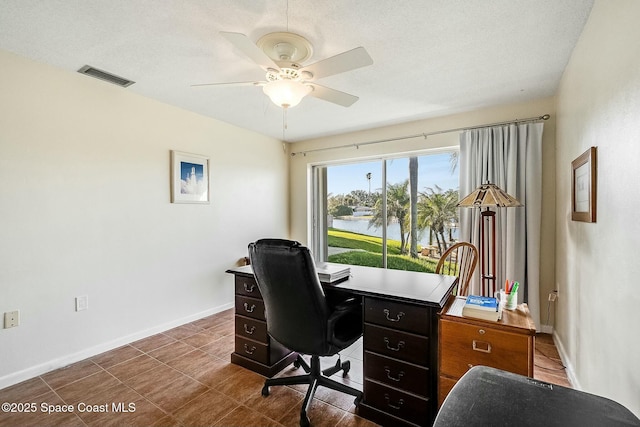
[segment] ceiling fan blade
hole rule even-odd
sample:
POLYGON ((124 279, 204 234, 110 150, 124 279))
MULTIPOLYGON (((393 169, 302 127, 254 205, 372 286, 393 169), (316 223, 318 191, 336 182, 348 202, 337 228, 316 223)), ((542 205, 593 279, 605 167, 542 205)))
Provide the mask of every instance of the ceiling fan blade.
POLYGON ((308 71, 312 73, 314 79, 317 79, 333 75, 352 70, 373 64, 373 61, 367 52, 365 48, 361 47, 356 48, 317 62, 303 68, 304 71, 308 71))
POLYGON ((232 32, 219 32, 224 37, 253 61, 265 70, 272 68, 278 70, 281 68, 259 48, 244 34, 232 32))
POLYGON ((349 107, 359 99, 359 97, 343 92, 313 83, 307 83, 314 88, 309 94, 310 96, 340 105, 345 107, 349 107))
POLYGON ((245 81, 243 82, 234 82, 218 83, 214 83, 194 84, 190 86, 192 87, 215 86, 261 86, 267 83, 266 81, 245 81))

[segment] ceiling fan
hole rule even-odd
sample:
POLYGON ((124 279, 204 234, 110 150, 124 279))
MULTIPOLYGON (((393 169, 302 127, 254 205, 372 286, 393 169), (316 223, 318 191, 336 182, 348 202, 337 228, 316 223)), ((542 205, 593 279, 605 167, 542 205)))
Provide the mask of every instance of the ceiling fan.
POLYGON ((300 35, 288 32, 277 32, 266 34, 255 44, 244 34, 233 32, 221 32, 219 33, 266 72, 265 81, 256 81, 198 84, 192 86, 243 86, 247 85, 262 86, 264 91, 275 104, 285 109, 296 105, 307 95, 349 108, 359 97, 318 84, 316 80, 373 64, 373 60, 362 46, 305 66, 301 64, 312 56, 313 50, 311 43, 300 35))

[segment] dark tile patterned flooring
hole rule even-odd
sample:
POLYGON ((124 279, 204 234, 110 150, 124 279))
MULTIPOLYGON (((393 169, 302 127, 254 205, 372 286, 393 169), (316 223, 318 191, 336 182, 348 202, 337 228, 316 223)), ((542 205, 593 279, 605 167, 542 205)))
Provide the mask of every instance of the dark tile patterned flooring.
MULTIPOLYGON (((297 426, 299 421, 299 412, 306 388, 302 386, 271 387, 270 397, 264 398, 260 393, 264 380, 263 376, 230 363, 230 355, 234 349, 234 310, 222 312, 135 342, 0 390, 0 403, 9 402, 22 412, 0 412, 0 427, 13 426, 297 426)), ((353 426, 362 427, 376 425, 356 415, 352 397, 320 387, 309 413, 313 427, 353 426)), ((552 339, 547 335, 539 335, 536 342, 535 377, 541 380, 570 387, 552 339)), ((360 341, 342 353, 343 360, 351 360, 352 369, 343 381, 358 388, 362 388, 362 346, 360 341)), ((288 367, 278 375, 300 374, 292 367, 288 367)), ((336 357, 323 360, 323 367, 335 363, 336 357)))

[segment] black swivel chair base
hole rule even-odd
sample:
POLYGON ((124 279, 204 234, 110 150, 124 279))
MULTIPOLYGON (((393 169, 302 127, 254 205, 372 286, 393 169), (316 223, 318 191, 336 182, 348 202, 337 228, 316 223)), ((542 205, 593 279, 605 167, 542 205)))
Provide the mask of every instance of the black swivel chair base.
POLYGON ((300 411, 300 427, 308 427, 310 423, 307 413, 311 404, 313 397, 318 386, 323 386, 338 391, 355 396, 354 403, 357 407, 363 396, 362 392, 356 389, 331 379, 327 377, 332 375, 343 369, 345 376, 350 368, 350 362, 341 363, 339 358, 335 366, 329 368, 322 371, 320 369, 320 360, 318 356, 312 356, 310 367, 299 354, 294 363, 295 368, 302 366, 307 374, 297 376, 267 379, 262 389, 262 396, 269 396, 269 386, 304 384, 310 384, 300 411))

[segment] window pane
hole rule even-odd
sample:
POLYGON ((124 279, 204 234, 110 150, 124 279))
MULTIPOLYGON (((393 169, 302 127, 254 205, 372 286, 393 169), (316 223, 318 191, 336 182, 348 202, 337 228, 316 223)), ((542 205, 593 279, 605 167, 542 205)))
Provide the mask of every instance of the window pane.
POLYGON ((373 226, 371 222, 374 207, 381 194, 382 174, 381 161, 361 163, 327 167, 327 208, 328 218, 327 223, 328 261, 354 265, 364 265, 378 267, 383 267, 382 258, 383 245, 382 238, 382 228, 373 226))
POLYGON ((378 161, 326 167, 327 185, 327 225, 326 230, 327 258, 329 262, 384 267, 397 269, 432 272, 442 252, 457 240, 458 208, 457 210, 459 180, 457 168, 451 168, 457 159, 457 151, 412 157, 394 158, 378 161), (386 185, 382 185, 383 175, 386 175, 386 185), (410 174, 410 164, 414 172, 410 174))
POLYGON ((408 243, 410 235, 410 203, 409 180, 409 158, 388 159, 386 168, 387 172, 386 200, 387 202, 387 267, 393 269, 398 269, 420 271, 422 270, 421 265, 415 261, 412 261, 408 255, 409 247, 408 243))
POLYGON ((452 153, 442 153, 430 155, 387 160, 387 208, 388 222, 387 267, 393 269, 433 272, 441 253, 457 239, 457 226, 458 178, 457 169, 452 171, 452 153))

